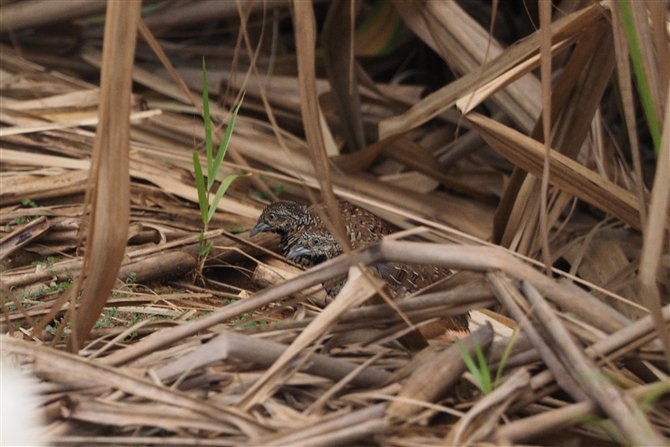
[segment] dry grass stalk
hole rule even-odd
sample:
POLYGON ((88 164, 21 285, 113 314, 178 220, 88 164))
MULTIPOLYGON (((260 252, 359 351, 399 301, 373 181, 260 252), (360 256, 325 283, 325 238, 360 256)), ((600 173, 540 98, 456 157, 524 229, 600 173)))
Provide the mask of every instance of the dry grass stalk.
MULTIPOLYGON (((553 410, 545 411, 498 428, 494 437, 498 442, 507 443, 521 443, 525 440, 535 438, 545 433, 557 431, 572 426, 576 420, 587 418, 590 414, 597 413, 597 409, 595 403, 591 402, 580 402, 580 403, 569 405, 553 410)), ((646 386, 631 390, 627 393, 633 397, 638 399, 648 393, 666 392, 663 390, 668 387, 668 383, 658 382, 650 386, 646 386)))
POLYGON ((8 235, 0 239, 0 260, 8 256, 13 252, 35 240, 41 236, 49 229, 50 225, 45 216, 41 216, 24 227, 16 230, 8 235))
POLYGON ((247 410, 268 396, 272 388, 277 386, 278 379, 277 375, 282 375, 292 360, 320 337, 324 336, 329 327, 344 310, 360 305, 371 296, 380 285, 375 286, 359 272, 360 276, 354 277, 350 274, 350 278, 336 298, 296 339, 287 350, 245 394, 240 400, 238 405, 247 410))
POLYGON ((15 32, 25 28, 33 27, 74 18, 83 17, 102 12, 105 10, 105 1, 99 1, 85 2, 72 4, 68 3, 56 3, 42 0, 34 2, 22 2, 3 6, 3 20, 0 26, 0 32, 5 32, 10 31, 15 32))
MULTIPOLYGON (((448 349, 437 354, 409 377, 398 394, 398 400, 392 403, 386 412, 387 417, 397 421, 407 419, 415 415, 419 408, 414 404, 408 404, 403 400, 408 399, 423 402, 435 402, 446 394, 447 390, 455 383, 466 370, 466 366, 455 344, 448 349)), ((487 351, 493 339, 493 331, 489 324, 480 328, 461 341, 466 351, 473 359, 475 355, 475 346, 479 346, 483 351, 487 351)))
POLYGON ((103 308, 113 284, 124 253, 129 222, 129 123, 127 117, 130 113, 129 94, 131 90, 130 69, 133 65, 137 24, 140 13, 141 2, 132 2, 125 11, 121 5, 109 4, 107 10, 103 67, 101 75, 101 103, 105 107, 98 110, 100 122, 92 156, 88 196, 92 207, 88 236, 88 248, 80 276, 73 293, 71 303, 78 299, 77 295, 81 291, 79 312, 70 308, 73 333, 70 339, 72 352, 77 352, 88 336, 103 308))
MULTIPOLYGON (((469 94, 479 86, 484 85, 524 60, 539 49, 538 42, 535 35, 535 39, 527 39, 518 45, 508 49, 496 58, 483 64, 477 69, 469 73, 427 97, 407 112, 402 115, 384 120, 380 124, 380 138, 385 138, 393 134, 400 133, 413 128, 422 124, 444 110, 454 105, 460 97, 469 94)), ((552 25, 554 36, 562 38, 569 38, 571 34, 581 30, 580 26, 585 26, 599 18, 600 11, 595 7, 582 9, 572 17, 565 18, 556 22, 552 25)))
MULTIPOLYGON (((180 358, 175 362, 163 366, 156 374, 163 381, 170 380, 180 375, 214 362, 222 360, 238 360, 252 363, 265 368, 270 368, 287 349, 285 345, 229 332, 225 332, 193 352, 180 358)), ((310 374, 330 379, 334 381, 341 380, 356 369, 356 365, 344 361, 340 361, 324 355, 312 354, 309 359, 304 371, 310 374)), ((375 387, 380 385, 391 375, 384 370, 368 369, 358 373, 353 379, 353 384, 358 387, 375 387)), ((298 363, 305 364, 305 360, 299 359, 298 363)))
POLYGON ((122 372, 117 369, 102 365, 98 362, 93 363, 74 355, 2 336, 3 346, 14 354, 25 355, 35 357, 50 367, 42 373, 62 374, 66 371, 76 377, 78 382, 83 385, 93 384, 116 388, 132 394, 178 406, 208 415, 212 419, 228 424, 250 434, 259 432, 254 428, 255 422, 243 413, 226 407, 202 406, 198 400, 184 393, 168 389, 136 376, 128 372, 122 372))
MULTIPOLYGON (((550 162, 550 182, 564 190, 614 215, 635 228, 640 228, 641 224, 637 207, 638 203, 632 193, 608 181, 582 165, 553 150, 549 152, 550 162)), ((543 145, 507 127, 479 115, 470 113, 467 117, 479 130, 484 138, 497 150, 514 161, 525 170, 537 176, 542 176, 543 145)))
POLYGON ((355 4, 344 1, 337 1, 329 9, 329 14, 325 21, 323 33, 325 64, 334 100, 340 115, 343 119, 342 127, 350 152, 356 152, 366 146, 360 97, 354 70, 354 59, 353 26, 355 18, 355 4))
MULTIPOLYGON (((498 57, 503 51, 500 45, 456 2, 428 3, 395 2, 396 6, 413 31, 437 52, 459 73, 470 73, 487 61, 498 57)), ((540 111, 539 94, 540 89, 537 80, 530 75, 525 77, 511 85, 505 90, 493 96, 493 100, 499 105, 524 129, 530 130, 540 111)))
POLYGON ((557 350, 564 364, 574 380, 579 381, 581 387, 616 424, 618 428, 622 430, 626 438, 639 445, 660 445, 664 442, 661 436, 649 423, 636 403, 629 398, 620 394, 619 390, 606 380, 601 380, 598 376, 597 368, 588 359, 573 341, 568 333, 558 320, 540 294, 528 283, 524 283, 524 292, 533 310, 551 338, 553 349, 557 350))
POLYGON ((514 372, 498 387, 490 394, 476 403, 454 426, 446 439, 447 444, 454 445, 484 441, 490 438, 491 432, 497 428, 499 418, 503 416, 510 404, 518 398, 520 394, 529 389, 530 375, 526 369, 520 368, 514 372))
MULTIPOLYGON (((644 302, 654 319, 659 336, 663 344, 667 362, 670 367, 670 331, 661 316, 661 294, 656 283, 656 276, 661 258, 662 246, 659 242, 667 237, 667 223, 670 181, 670 113, 666 113, 664 122, 663 137, 659 155, 654 187, 651 199, 649 219, 645 228, 644 241, 638 281, 641 295, 645 297, 644 302)), ((670 89, 666 101, 666 111, 670 110, 670 89)))
MULTIPOLYGON (((559 3, 552 24, 547 1, 531 13, 542 28, 521 41, 521 20, 505 35, 506 18, 515 13, 505 1, 497 4, 497 16, 477 16, 482 10, 447 2, 387 3, 385 11, 407 24, 395 52, 377 55, 367 42, 364 57, 357 53, 360 27, 349 19, 371 17, 368 1, 354 11, 347 2, 216 2, 196 0, 180 5, 151 4, 144 15, 136 62, 123 68, 136 84, 135 94, 116 98, 131 104, 118 118, 135 117, 129 131, 130 220, 121 272, 99 271, 115 282, 99 323, 114 321, 112 327, 95 327, 77 356, 2 336, 2 348, 36 371, 55 445, 122 445, 140 442, 150 445, 330 445, 365 442, 380 445, 429 445, 447 442, 544 442, 557 432, 586 444, 609 438, 621 443, 661 443, 668 435, 666 331, 670 320, 665 243, 659 243, 667 232, 667 93, 670 74, 664 2, 632 2, 651 94, 649 105, 663 123, 652 192, 646 142, 628 66, 628 43, 620 4, 559 3), (271 235, 248 242, 245 234, 232 235, 252 226, 263 203, 253 193, 280 191, 292 198, 314 200, 319 189, 331 203, 331 192, 365 206, 424 243, 391 241, 285 280, 272 280, 259 291, 245 278, 277 242, 271 235), (510 329, 496 333, 487 362, 492 372, 503 363, 506 381, 489 396, 463 394, 463 360, 451 350, 448 364, 456 371, 445 382, 460 380, 458 391, 419 399, 426 387, 407 393, 432 359, 450 351, 440 339, 419 354, 406 351, 397 341, 413 327, 425 333, 438 318, 493 305, 523 330, 506 358, 510 329), (188 277, 176 284, 165 277, 193 270, 198 218, 190 152, 202 146, 203 125, 199 118, 200 56, 207 56, 214 117, 224 123, 232 96, 247 92, 231 145, 233 157, 216 178, 246 169, 254 177, 239 183, 219 205, 212 256, 199 287, 188 277), (435 264, 461 270, 437 290, 390 305, 351 308, 378 290, 363 277, 351 280, 349 290, 323 311, 301 298, 312 287, 352 267, 387 261, 435 264), (429 72, 446 60, 459 78, 445 85, 446 71, 433 73, 440 83, 416 82, 410 65, 431 47, 429 72), (550 55, 554 81, 551 101, 542 98, 535 70, 542 63, 546 88, 550 55), (340 31, 334 25, 319 36, 313 19, 344 20, 352 35, 331 37, 340 31), (537 271, 541 245, 552 270, 558 281, 537 271), (588 421, 602 416, 610 435, 588 421), (622 111, 614 106, 611 91, 621 91, 622 111), (388 416, 402 406, 402 426, 388 416), (640 411, 651 398, 659 400, 646 414, 640 411), (361 150, 338 156, 344 144, 361 150), (324 38, 325 60, 314 45, 324 38), (326 63, 332 80, 321 79, 326 63), (624 155, 631 146, 632 168, 624 155), (506 251, 485 241, 503 242, 506 251), (603 393, 620 399, 609 403, 603 393)), ((25 14, 41 2, 17 2, 0 7, 3 17, 15 17, 14 32, 0 52, 3 109, 0 113, 0 212, 3 258, 3 314, 15 337, 28 337, 35 324, 56 325, 71 306, 62 290, 93 250, 73 256, 79 230, 87 229, 83 203, 94 138, 91 128, 105 129, 93 110, 111 105, 93 80, 109 62, 99 51, 103 26, 80 8, 57 6, 38 16, 25 14), (16 33, 20 28, 67 18, 81 13, 70 37, 45 29, 16 33), (30 230, 46 221, 39 239, 30 230)), ((64 340, 50 328, 40 336, 62 349, 64 340)))

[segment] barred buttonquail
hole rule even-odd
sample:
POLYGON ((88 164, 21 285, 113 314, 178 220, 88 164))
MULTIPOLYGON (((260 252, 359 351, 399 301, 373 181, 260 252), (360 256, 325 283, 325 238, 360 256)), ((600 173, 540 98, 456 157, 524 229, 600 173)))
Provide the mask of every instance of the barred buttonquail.
MULTIPOLYGON (((441 279, 451 275, 450 270, 426 265, 413 265, 398 263, 378 263, 371 270, 382 278, 388 285, 393 298, 400 298, 413 293, 428 286, 441 279)), ((299 257, 309 259, 311 263, 315 265, 342 254, 342 248, 332 234, 324 228, 314 227, 302 232, 287 255, 289 259, 299 257)), ((460 315, 444 319, 446 328, 461 331, 467 331, 469 326, 467 315, 460 315)), ((346 276, 334 278, 323 284, 326 291, 330 297, 336 297, 346 281, 346 276)))
MULTIPOLYGON (((295 202, 284 200, 279 200, 267 206, 260 216, 257 224, 251 231, 251 236, 261 232, 273 232, 280 235, 280 247, 285 257, 291 251, 301 233, 307 229, 323 225, 317 207, 324 213, 327 207, 323 204, 306 207, 295 202)), ((374 214, 364 209, 343 200, 338 200, 338 207, 343 219, 347 234, 355 248, 379 241, 383 235, 391 234, 390 229, 374 214)), ((294 255, 293 261, 307 267, 315 264, 311 259, 294 255)))
MULTIPOLYGON (((319 264, 342 254, 342 249, 340 245, 332 234, 324 228, 320 227, 313 227, 303 231, 296 239, 291 249, 287 254, 287 258, 291 260, 299 258, 306 259, 313 265, 319 264)), ((323 286, 329 297, 334 298, 340 291, 347 279, 347 275, 343 275, 325 282, 323 286)))

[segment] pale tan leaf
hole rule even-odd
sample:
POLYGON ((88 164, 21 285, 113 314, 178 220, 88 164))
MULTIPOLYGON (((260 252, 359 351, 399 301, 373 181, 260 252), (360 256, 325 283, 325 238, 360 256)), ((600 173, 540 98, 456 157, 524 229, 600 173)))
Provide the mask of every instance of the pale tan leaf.
MULTIPOLYGON (((485 63, 480 67, 437 91, 429 95, 402 115, 382 120, 379 124, 380 139, 385 138, 392 134, 401 133, 418 126, 433 118, 443 111, 453 106, 457 99, 471 92, 479 86, 486 84, 520 63, 537 52, 539 47, 537 35, 535 35, 502 52, 497 58, 485 63)), ((579 11, 552 24, 552 32, 555 39, 567 39, 580 33, 584 27, 600 19, 600 10, 594 6, 579 11)))
MULTIPOLYGON (((553 150, 551 152, 550 183, 601 209, 606 212, 612 214, 633 227, 640 229, 640 222, 636 198, 632 193, 605 179, 576 162, 553 150)), ((544 157, 544 148, 542 144, 508 127, 477 114, 471 113, 467 117, 479 131, 487 142, 497 151, 523 169, 536 176, 541 176, 544 157)))
POLYGON ((86 253, 81 279, 73 293, 81 292, 80 308, 72 314, 73 335, 69 338, 70 347, 75 353, 83 345, 106 303, 124 255, 129 223, 129 132, 130 96, 137 25, 140 15, 141 1, 129 3, 109 3, 107 7, 103 61, 100 94, 99 125, 94 147, 90 177, 93 187, 90 197, 92 207, 86 253))

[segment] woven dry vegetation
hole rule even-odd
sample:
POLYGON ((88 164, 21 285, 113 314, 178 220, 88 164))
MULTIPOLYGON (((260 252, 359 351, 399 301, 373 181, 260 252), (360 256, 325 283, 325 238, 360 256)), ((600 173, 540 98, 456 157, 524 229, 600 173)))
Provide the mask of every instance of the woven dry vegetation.
POLYGON ((3 358, 32 377, 45 427, 43 435, 51 445, 290 446, 370 445, 405 446, 510 444, 563 445, 658 445, 670 443, 670 382, 668 201, 670 161, 668 14, 666 1, 554 1, 442 1, 226 1, 64 2, 36 0, 0 2, 0 201, 3 358), (381 243, 302 271, 279 256, 275 234, 248 235, 264 206, 278 196, 306 203, 346 199, 375 213, 398 231, 381 243), (201 221, 191 151, 204 151, 202 60, 205 56, 217 146, 234 105, 245 95, 219 179, 243 172, 223 198, 206 236, 214 246, 202 263, 197 256, 201 221), (378 280, 356 268, 388 261, 448 267, 457 273, 427 290, 389 306, 376 295, 386 295, 378 280), (503 363, 502 378, 488 395, 480 390, 453 338, 473 357, 480 346, 493 377, 503 363), (471 334, 446 334, 434 321, 472 310, 471 334), (349 271, 349 280, 335 300, 325 308, 320 283, 349 271), (402 345, 411 325, 420 326, 430 345, 419 352, 402 345), (625 21, 633 23, 641 57, 632 57, 625 21))

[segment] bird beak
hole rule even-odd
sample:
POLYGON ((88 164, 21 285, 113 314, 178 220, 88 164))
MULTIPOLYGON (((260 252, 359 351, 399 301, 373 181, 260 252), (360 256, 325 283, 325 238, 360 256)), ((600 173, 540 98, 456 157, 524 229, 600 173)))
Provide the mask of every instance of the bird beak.
POLYGON ((286 255, 287 259, 291 260, 301 256, 303 256, 310 253, 311 252, 307 249, 303 247, 295 247, 286 255))
POLYGON ((250 232, 250 236, 253 236, 259 233, 263 232, 268 231, 269 227, 269 225, 263 222, 259 222, 256 226, 252 228, 250 232))

